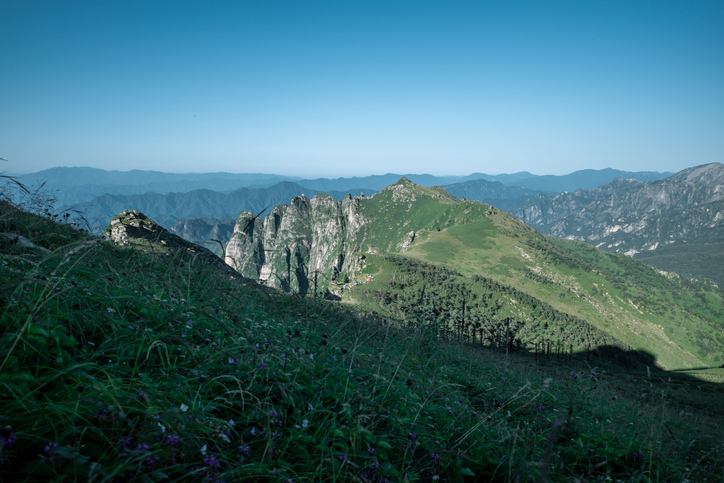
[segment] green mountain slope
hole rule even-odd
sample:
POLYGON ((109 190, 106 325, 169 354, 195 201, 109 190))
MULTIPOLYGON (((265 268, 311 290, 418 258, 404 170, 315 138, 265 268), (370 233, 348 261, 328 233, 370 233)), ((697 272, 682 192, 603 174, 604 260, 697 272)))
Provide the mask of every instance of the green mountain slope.
POLYGON ((721 291, 717 287, 703 284, 698 285, 676 276, 670 278, 626 256, 598 251, 587 245, 545 238, 520 226, 512 230, 517 223, 501 211, 483 221, 422 235, 417 243, 404 255, 454 268, 467 276, 484 275, 547 302, 557 310, 580 317, 596 327, 636 348, 654 354, 661 366, 671 368, 717 365, 723 362, 724 332, 721 291), (706 294, 703 302, 696 292, 706 294))
MULTIPOLYGON (((714 285, 664 274, 626 256, 604 252, 583 244, 544 237, 516 218, 477 201, 459 201, 439 187, 424 188, 404 178, 369 198, 354 198, 335 202, 329 197, 295 198, 291 204, 277 207, 263 224, 250 213, 241 213, 226 255, 228 261, 240 260, 237 270, 248 277, 261 279, 274 286, 301 293, 316 292, 330 281, 330 290, 337 293, 346 280, 358 281, 361 274, 358 253, 383 256, 391 253, 454 270, 450 283, 460 285, 459 276, 481 278, 505 287, 486 292, 496 300, 482 303, 483 286, 475 288, 480 318, 499 325, 504 318, 513 318, 521 328, 522 343, 534 344, 546 333, 540 322, 552 324, 563 335, 546 338, 569 344, 567 321, 580 320, 586 331, 603 331, 616 344, 652 354, 659 366, 670 369, 720 365, 724 360, 724 315, 721 290, 714 285), (487 306, 512 304, 518 308, 491 313, 487 306)), ((342 292, 344 301, 397 316, 409 313, 380 303, 381 294, 361 298, 342 292)), ((392 293, 400 291, 389 285, 390 262, 386 258, 373 282, 357 291, 380 290, 392 293)), ((602 344, 599 336, 574 340, 574 350, 602 344)), ((415 290, 421 290, 421 281, 413 278, 406 283, 415 290)), ((449 303, 449 312, 457 306, 449 303)))
POLYGON ((584 240, 597 247, 634 256, 667 271, 673 271, 695 277, 708 277, 724 285, 724 268, 720 247, 723 218, 722 199, 724 195, 724 166, 719 162, 686 169, 667 179, 643 183, 633 180, 618 179, 607 185, 571 193, 563 193, 521 208, 510 211, 541 232, 562 238, 584 240))
POLYGON ((588 364, 579 356, 568 365, 493 352, 451 342, 433 331, 402 327, 331 303, 266 288, 219 270, 220 258, 188 245, 138 213, 124 213, 109 230, 112 240, 129 242, 121 245, 83 234, 68 224, 23 212, 0 200, 0 420, 0 462, 3 482, 92 481, 99 482, 224 481, 293 482, 476 481, 650 481, 654 471, 661 481, 717 481, 724 470, 720 430, 721 392, 717 385, 694 381, 682 374, 656 375, 627 374, 588 364), (678 393, 694 393, 691 406, 671 397, 678 393))

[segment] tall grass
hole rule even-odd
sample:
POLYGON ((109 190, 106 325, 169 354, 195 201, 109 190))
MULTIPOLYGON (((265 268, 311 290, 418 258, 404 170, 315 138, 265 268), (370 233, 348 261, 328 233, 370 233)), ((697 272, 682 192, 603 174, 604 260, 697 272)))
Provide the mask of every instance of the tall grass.
POLYGON ((720 421, 682 410, 641 381, 638 385, 592 366, 544 366, 439 340, 433 332, 405 330, 394 323, 312 298, 299 298, 232 278, 183 250, 170 257, 157 257, 102 241, 50 217, 30 213, 5 200, 0 207, 0 260, 0 472, 3 481, 390 481, 721 481, 724 474, 720 421), (20 243, 13 235, 23 236, 29 243, 20 243))

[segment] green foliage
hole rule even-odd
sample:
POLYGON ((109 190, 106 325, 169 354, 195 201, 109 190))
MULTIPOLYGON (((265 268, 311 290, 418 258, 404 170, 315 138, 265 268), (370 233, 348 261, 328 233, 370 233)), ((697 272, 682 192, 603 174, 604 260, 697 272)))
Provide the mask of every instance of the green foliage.
MULTIPOLYGON (((511 358, 440 339, 434 331, 403 328, 398 324, 314 299, 297 297, 233 278, 203 258, 182 250, 159 256, 130 247, 116 247, 50 221, 4 208, 0 216, 6 225, 28 235, 35 247, 12 244, 0 246, 0 402, 3 430, 0 438, 0 459, 3 481, 341 481, 473 481, 600 480, 667 481, 717 479, 723 472, 720 434, 711 420, 653 400, 657 392, 631 387, 622 382, 624 376, 576 363, 576 367, 534 366, 526 359, 511 358), (58 246, 51 233, 66 233, 67 242, 58 246)), ((482 279, 477 285, 518 296, 513 290, 482 279)), ((431 276, 458 276, 420 265, 431 276)), ((370 261, 369 268, 399 261, 384 259, 370 261)))

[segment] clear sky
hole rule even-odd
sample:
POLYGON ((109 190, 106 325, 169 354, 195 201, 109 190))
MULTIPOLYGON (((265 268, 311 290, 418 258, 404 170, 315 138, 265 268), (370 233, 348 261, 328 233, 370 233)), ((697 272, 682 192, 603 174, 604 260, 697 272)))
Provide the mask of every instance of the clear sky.
POLYGON ((478 171, 490 174, 530 171, 536 174, 563 174, 580 169, 610 167, 627 170, 675 171, 699 164, 724 161, 724 1, 607 0, 573 1, 318 1, 75 1, 1 0, 0 5, 0 156, 8 160, 0 169, 12 173, 32 172, 55 166, 89 166, 106 169, 151 169, 170 172, 262 172, 308 177, 329 177, 394 173, 467 174, 478 171))

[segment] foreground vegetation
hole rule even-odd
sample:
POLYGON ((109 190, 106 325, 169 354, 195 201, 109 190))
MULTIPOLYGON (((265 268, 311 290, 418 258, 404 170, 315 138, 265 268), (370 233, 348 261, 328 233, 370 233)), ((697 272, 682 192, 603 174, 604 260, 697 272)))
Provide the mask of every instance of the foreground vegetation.
MULTIPOLYGON (((465 345, 434 324, 407 325, 397 320, 368 315, 311 297, 301 298, 235 279, 184 248, 161 256, 104 242, 50 217, 31 214, 3 201, 0 212, 0 391, 0 466, 3 481, 375 481, 720 481, 724 476, 721 415, 679 403, 655 374, 626 375, 601 362, 538 360, 465 345)), ((714 395, 718 385, 696 382, 714 395)))

